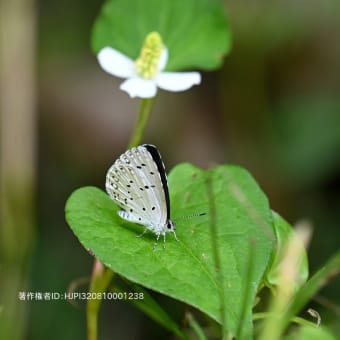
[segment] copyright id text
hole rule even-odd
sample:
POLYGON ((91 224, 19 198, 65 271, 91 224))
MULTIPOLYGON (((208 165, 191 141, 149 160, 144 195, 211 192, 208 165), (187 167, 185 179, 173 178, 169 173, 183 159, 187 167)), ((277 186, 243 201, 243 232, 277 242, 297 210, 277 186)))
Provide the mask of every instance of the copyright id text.
POLYGON ((23 291, 19 291, 18 294, 18 299, 21 301, 44 301, 67 300, 144 300, 144 293, 140 292, 85 292, 62 292, 64 293, 56 292, 41 292, 23 291))

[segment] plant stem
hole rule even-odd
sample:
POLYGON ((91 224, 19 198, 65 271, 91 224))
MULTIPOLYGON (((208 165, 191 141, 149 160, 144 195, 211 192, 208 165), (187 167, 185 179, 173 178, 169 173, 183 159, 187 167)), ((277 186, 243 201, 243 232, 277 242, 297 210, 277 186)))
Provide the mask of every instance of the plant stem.
POLYGON ((221 326, 222 337, 220 337, 224 340, 230 338, 230 336, 227 329, 225 307, 225 294, 223 284, 223 276, 218 242, 217 235, 218 232, 216 222, 216 209, 210 173, 206 176, 205 182, 207 190, 207 195, 209 200, 209 204, 210 230, 212 251, 213 259, 216 272, 220 302, 220 315, 222 327, 221 326))
POLYGON ((152 107, 153 106, 154 98, 145 98, 147 99, 142 99, 140 107, 140 109, 135 128, 128 147, 129 148, 135 147, 135 146, 139 145, 142 139, 147 121, 148 121, 152 107))
MULTIPOLYGON (((96 293, 99 298, 100 293, 104 293, 111 281, 114 273, 111 269, 105 267, 99 260, 95 260, 91 281, 90 290, 88 290, 92 293, 96 293)), ((102 302, 102 298, 91 299, 88 300, 86 314, 87 312, 87 340, 97 340, 98 336, 98 331, 97 330, 99 310, 102 302)))
POLYGON ((189 325, 194 332, 198 340, 207 340, 207 338, 203 330, 199 324, 191 313, 187 313, 186 316, 187 322, 188 320, 189 325))

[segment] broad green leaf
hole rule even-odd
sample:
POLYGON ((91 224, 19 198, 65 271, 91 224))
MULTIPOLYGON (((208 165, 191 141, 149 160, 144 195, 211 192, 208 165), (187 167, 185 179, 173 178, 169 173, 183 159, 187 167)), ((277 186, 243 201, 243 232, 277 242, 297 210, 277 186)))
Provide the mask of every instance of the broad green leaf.
MULTIPOLYGON (((280 216, 280 215, 273 211, 273 215, 274 227, 277 241, 272 262, 268 271, 265 278, 266 279, 266 283, 270 288, 274 288, 278 284, 279 268, 284 256, 287 244, 294 232, 294 230, 291 225, 280 216)), ((301 249, 297 252, 301 254, 300 265, 298 272, 299 276, 296 282, 296 291, 300 288, 302 284, 304 284, 308 278, 309 271, 308 270, 308 259, 306 251, 302 242, 300 244, 301 249)))
POLYGON ((221 166, 204 171, 189 164, 180 164, 172 170, 169 176, 169 188, 171 195, 172 217, 176 222, 176 232, 180 242, 177 242, 172 234, 168 235, 165 250, 161 240, 154 251, 155 234, 149 233, 140 238, 136 238, 145 228, 122 220, 116 213, 118 209, 114 202, 102 191, 93 187, 80 188, 73 193, 66 204, 66 217, 69 224, 84 247, 115 272, 134 282, 194 306, 217 321, 222 323, 221 306, 224 310, 224 321, 230 333, 234 334, 238 333, 240 339, 249 337, 252 331, 251 311, 255 296, 271 257, 273 243, 275 238, 272 226, 272 216, 267 199, 251 176, 243 169, 233 166, 221 166), (215 239, 220 260, 220 267, 216 268, 212 246, 211 221, 214 221, 215 239), (188 219, 179 217, 206 211, 207 215, 188 219))
POLYGON ((153 31, 159 32, 169 52, 168 70, 174 70, 191 68, 214 69, 222 64, 223 56, 229 52, 231 44, 230 34, 225 17, 222 0, 109 0, 104 5, 95 22, 92 35, 92 49, 96 53, 105 46, 110 46, 120 51, 135 60, 138 56, 146 35, 153 31))

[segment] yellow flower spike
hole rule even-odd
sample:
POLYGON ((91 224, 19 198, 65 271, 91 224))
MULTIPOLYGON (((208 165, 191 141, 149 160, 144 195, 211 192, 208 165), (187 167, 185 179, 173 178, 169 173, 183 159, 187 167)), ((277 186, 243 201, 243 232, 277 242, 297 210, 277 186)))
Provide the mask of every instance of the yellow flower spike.
POLYGON ((148 34, 144 42, 139 58, 135 61, 136 67, 136 73, 140 76, 145 79, 153 79, 159 71, 159 67, 161 55, 165 47, 164 47, 162 39, 159 33, 154 31, 148 34))

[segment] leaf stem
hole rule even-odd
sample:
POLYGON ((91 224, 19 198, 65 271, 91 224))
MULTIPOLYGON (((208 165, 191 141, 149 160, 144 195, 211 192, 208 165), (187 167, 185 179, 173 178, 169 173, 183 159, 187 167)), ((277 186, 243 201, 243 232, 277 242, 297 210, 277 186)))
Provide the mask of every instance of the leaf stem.
POLYGON ((145 127, 150 115, 154 100, 154 98, 144 98, 146 99, 142 99, 139 113, 134 131, 130 140, 129 147, 127 148, 131 148, 136 146, 139 145, 142 139, 144 133, 145 127))

